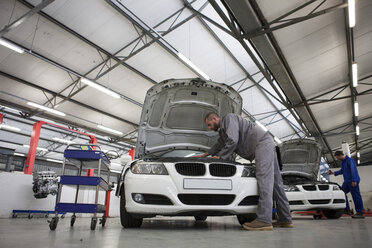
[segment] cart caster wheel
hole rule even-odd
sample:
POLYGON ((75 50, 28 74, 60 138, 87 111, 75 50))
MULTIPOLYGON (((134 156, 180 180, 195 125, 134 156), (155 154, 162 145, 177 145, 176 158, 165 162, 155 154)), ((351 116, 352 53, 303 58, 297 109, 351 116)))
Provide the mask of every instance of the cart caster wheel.
POLYGON ((91 230, 95 230, 97 222, 97 218, 95 217, 93 217, 91 221, 91 227, 90 225, 91 230))
POLYGON ((49 223, 50 230, 55 230, 57 226, 58 222, 58 217, 53 217, 49 223))
POLYGON ((63 214, 62 216, 61 214, 61 219, 64 219, 65 218, 65 214, 63 214))
POLYGON ((28 219, 32 219, 33 217, 32 213, 31 215, 30 213, 28 216, 28 219))
POLYGON ((73 215, 71 218, 70 223, 70 225, 72 228, 76 220, 76 216, 73 215))
POLYGON ((314 214, 313 217, 314 219, 318 220, 322 219, 322 215, 320 214, 314 214))
POLYGON ((12 218, 17 218, 17 214, 13 213, 12 216, 12 218))
POLYGON ((105 225, 107 218, 106 216, 103 216, 101 220, 100 218, 100 224, 103 226, 101 227, 105 227, 105 225))

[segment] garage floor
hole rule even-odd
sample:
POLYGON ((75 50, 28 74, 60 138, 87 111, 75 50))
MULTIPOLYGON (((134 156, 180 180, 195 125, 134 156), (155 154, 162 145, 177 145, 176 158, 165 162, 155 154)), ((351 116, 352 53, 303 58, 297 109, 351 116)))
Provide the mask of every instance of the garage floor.
POLYGON ((275 229, 271 232, 248 232, 240 227, 235 217, 209 217, 206 222, 195 222, 193 218, 186 217, 166 218, 160 218, 145 220, 141 229, 122 229, 119 218, 110 218, 106 228, 99 227, 94 231, 90 231, 90 218, 79 218, 72 229, 69 225, 70 218, 61 219, 56 231, 50 231, 45 218, 35 218, 30 220, 26 218, 6 219, 0 219, 0 247, 20 247, 24 248, 29 247, 87 247, 91 248, 98 247, 149 247, 153 248, 162 247, 199 247, 266 247, 282 247, 286 248, 297 247, 324 247, 328 244, 338 248, 345 247, 372 247, 372 218, 367 218, 363 220, 355 220, 348 217, 344 217, 338 220, 315 220, 307 216, 294 218, 295 229, 275 229))

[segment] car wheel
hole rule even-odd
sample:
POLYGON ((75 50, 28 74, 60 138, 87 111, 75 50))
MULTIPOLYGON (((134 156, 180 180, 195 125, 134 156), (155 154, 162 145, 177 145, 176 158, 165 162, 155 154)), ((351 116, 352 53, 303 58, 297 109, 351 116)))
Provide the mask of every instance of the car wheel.
POLYGON ((207 216, 194 216, 195 220, 198 221, 205 221, 207 218, 207 216))
POLYGON ((121 225, 125 228, 138 228, 142 225, 143 219, 141 218, 135 218, 133 217, 126 211, 125 206, 125 197, 124 186, 122 189, 122 192, 120 196, 120 215, 121 225))
POLYGON ((240 224, 241 225, 242 225, 247 222, 250 222, 256 219, 257 217, 258 216, 254 213, 250 213, 250 214, 241 215, 237 215, 237 218, 240 224))
POLYGON ((336 219, 340 218, 343 214, 344 213, 344 209, 338 209, 336 210, 323 210, 323 214, 329 219, 336 219))

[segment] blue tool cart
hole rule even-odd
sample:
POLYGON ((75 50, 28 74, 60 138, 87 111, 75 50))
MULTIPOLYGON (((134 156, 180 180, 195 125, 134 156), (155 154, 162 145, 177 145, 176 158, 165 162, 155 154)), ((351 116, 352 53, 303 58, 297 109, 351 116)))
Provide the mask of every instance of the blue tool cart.
POLYGON ((110 190, 111 186, 109 181, 110 177, 110 161, 97 145, 91 144, 87 145, 71 144, 73 145, 68 145, 64 152, 64 158, 62 168, 62 173, 60 180, 55 209, 56 213, 49 223, 50 230, 55 230, 59 221, 58 213, 65 212, 73 213, 70 224, 72 226, 74 225, 76 218, 76 213, 93 213, 93 216, 91 220, 91 230, 95 230, 97 222, 97 213, 103 213, 102 219, 100 219, 100 223, 104 228, 106 221, 106 212, 108 191, 110 190), (80 185, 95 187, 95 203, 77 203, 80 185), (69 203, 61 202, 61 196, 63 193, 62 189, 64 185, 76 185, 75 203, 69 203), (65 175, 66 161, 68 161, 78 168, 78 175, 76 176, 65 175), (99 190, 102 190, 106 192, 105 202, 104 205, 98 203, 99 190), (94 169, 96 176, 82 176, 83 169, 94 169), (101 176, 102 171, 107 171, 107 180, 104 180, 101 176), (88 147, 90 150, 82 150, 82 147, 88 147))

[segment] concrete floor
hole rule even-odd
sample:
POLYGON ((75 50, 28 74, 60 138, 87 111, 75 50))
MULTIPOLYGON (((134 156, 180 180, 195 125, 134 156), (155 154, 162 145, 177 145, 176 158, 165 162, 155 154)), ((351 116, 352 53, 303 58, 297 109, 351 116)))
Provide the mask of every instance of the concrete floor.
POLYGON ((356 220, 346 217, 336 220, 313 220, 312 217, 294 217, 295 229, 283 229, 277 228, 273 231, 259 232, 248 232, 241 228, 235 217, 209 217, 206 222, 195 222, 193 218, 185 217, 164 217, 145 220, 143 226, 139 229, 122 229, 119 218, 109 218, 105 228, 98 226, 95 231, 90 231, 90 218, 78 218, 73 229, 69 226, 70 218, 60 219, 56 231, 50 231, 45 218, 34 218, 30 220, 26 218, 6 219, 0 219, 0 248, 53 247, 134 247, 138 248, 149 247, 153 248, 162 247, 194 247, 198 248, 211 247, 215 248, 220 247, 282 247, 286 248, 303 247, 325 247, 330 245, 336 248, 349 247, 372 247, 372 218, 367 218, 363 220, 356 220))

